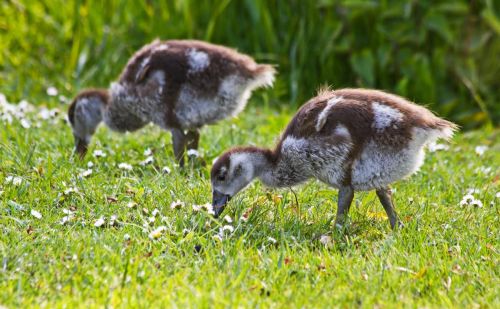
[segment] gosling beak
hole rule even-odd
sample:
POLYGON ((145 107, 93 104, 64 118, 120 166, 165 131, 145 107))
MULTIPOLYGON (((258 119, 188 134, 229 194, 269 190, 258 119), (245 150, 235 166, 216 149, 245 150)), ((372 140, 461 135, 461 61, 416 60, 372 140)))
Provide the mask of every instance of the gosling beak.
POLYGON ((87 142, 80 138, 75 136, 75 152, 79 154, 80 159, 84 159, 88 149, 88 145, 87 142))
POLYGON ((214 212, 214 218, 218 218, 223 211, 228 201, 229 202, 231 198, 231 196, 220 192, 216 190, 213 190, 213 200, 212 204, 214 212))

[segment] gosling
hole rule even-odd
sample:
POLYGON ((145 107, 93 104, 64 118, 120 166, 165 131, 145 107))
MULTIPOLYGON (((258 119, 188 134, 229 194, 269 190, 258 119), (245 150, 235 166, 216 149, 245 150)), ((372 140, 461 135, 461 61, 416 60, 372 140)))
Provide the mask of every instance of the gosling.
POLYGON ((214 163, 211 172, 211 179, 213 198, 213 206, 216 218, 221 214, 229 200, 257 177, 268 187, 290 187, 315 178, 339 190, 337 213, 335 223, 341 226, 347 216, 355 191, 364 191, 375 190, 393 229, 400 224, 393 202, 389 185, 418 171, 424 160, 424 149, 427 144, 440 138, 450 139, 457 129, 457 125, 436 116, 427 109, 398 96, 376 90, 354 89, 342 89, 334 91, 326 89, 303 105, 290 122, 274 150, 254 147, 238 147, 225 152, 214 163))
POLYGON ((76 151, 82 159, 87 151, 91 138, 99 124, 103 121, 111 130, 119 132, 136 131, 151 122, 172 133, 174 156, 182 166, 185 151, 198 148, 201 127, 238 114, 244 109, 253 90, 273 84, 276 72, 273 66, 265 64, 258 64, 250 57, 229 48, 193 40, 177 40, 163 41, 155 40, 135 53, 124 68, 117 82, 113 82, 109 89, 87 89, 78 94, 69 107, 68 118, 73 130, 76 151))

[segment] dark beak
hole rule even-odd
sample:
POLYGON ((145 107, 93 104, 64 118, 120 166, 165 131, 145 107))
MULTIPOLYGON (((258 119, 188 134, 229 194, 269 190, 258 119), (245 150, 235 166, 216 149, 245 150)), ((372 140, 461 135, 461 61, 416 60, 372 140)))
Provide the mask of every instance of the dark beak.
POLYGON ((75 152, 79 154, 80 159, 84 159, 88 149, 88 144, 83 140, 78 137, 75 136, 75 152))
POLYGON ((215 215, 214 213, 214 218, 218 218, 223 211, 228 201, 229 202, 231 198, 231 196, 230 195, 224 194, 216 190, 213 190, 213 200, 212 204, 215 215))

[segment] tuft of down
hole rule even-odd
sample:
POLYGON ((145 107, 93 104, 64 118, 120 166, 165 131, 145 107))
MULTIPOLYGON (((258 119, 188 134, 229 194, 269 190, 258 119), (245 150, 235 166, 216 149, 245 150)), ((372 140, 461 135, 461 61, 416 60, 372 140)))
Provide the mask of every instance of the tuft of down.
POLYGON ((271 65, 263 64, 259 64, 261 65, 257 65, 257 67, 255 71, 255 75, 252 81, 251 85, 253 89, 259 88, 262 87, 272 87, 273 84, 275 80, 275 76, 277 72, 275 68, 271 65))

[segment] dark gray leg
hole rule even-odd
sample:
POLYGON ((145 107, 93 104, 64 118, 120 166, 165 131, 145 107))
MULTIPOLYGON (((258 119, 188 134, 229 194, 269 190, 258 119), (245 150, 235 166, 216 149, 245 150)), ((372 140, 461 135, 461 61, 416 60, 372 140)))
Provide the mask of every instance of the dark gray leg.
POLYGON ((401 225, 401 223, 398 218, 397 214, 394 208, 392 198, 392 194, 391 189, 389 187, 385 188, 376 190, 376 193, 378 197, 386 212, 390 222, 391 227, 393 230, 396 226, 396 224, 401 225))
POLYGON ((184 155, 186 147, 187 139, 183 131, 179 129, 172 129, 171 131, 172 135, 173 147, 175 157, 181 167, 184 166, 184 155))
POLYGON ((338 205, 337 214, 335 222, 335 226, 339 225, 343 225, 349 211, 350 206, 352 202, 354 194, 353 188, 345 186, 347 187, 342 187, 339 189, 338 198, 338 205))
MULTIPOLYGON (((189 131, 186 136, 188 140, 187 143, 187 149, 189 150, 194 149, 192 150, 197 150, 199 145, 200 134, 199 129, 195 129, 189 131)), ((207 163, 200 157, 189 156, 189 161, 193 163, 199 163, 204 166, 207 163)))
POLYGON ((191 130, 186 134, 187 140, 187 148, 188 150, 192 149, 197 150, 198 148, 199 141, 200 137, 199 129, 193 129, 195 130, 191 130))

